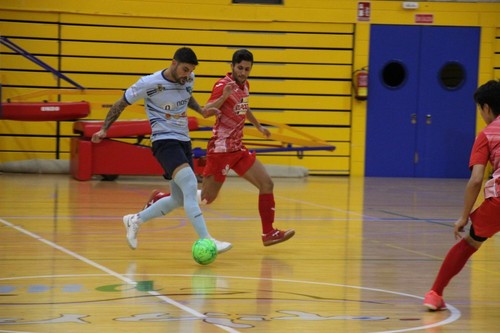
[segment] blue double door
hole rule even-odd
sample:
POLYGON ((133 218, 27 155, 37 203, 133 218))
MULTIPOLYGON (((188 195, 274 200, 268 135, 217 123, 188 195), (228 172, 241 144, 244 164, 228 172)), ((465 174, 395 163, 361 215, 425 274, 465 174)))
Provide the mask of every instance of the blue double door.
POLYGON ((366 155, 365 176, 393 177, 465 178, 469 176, 468 162, 471 148, 475 137, 476 111, 473 94, 477 86, 480 28, 469 27, 404 26, 399 25, 371 25, 367 111, 366 155))

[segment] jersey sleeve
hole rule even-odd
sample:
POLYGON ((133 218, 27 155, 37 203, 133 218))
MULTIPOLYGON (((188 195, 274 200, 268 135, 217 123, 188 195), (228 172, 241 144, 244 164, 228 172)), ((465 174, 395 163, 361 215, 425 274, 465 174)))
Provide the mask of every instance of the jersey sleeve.
POLYGON ((469 162, 469 167, 471 170, 473 166, 477 164, 486 165, 488 164, 490 154, 488 142, 486 135, 482 132, 480 132, 475 141, 472 150, 469 162))
POLYGON ((146 78, 142 77, 135 83, 126 90, 124 94, 124 97, 127 103, 131 105, 139 100, 143 99, 147 96, 146 89, 147 91, 147 86, 145 83, 145 79, 146 78))
POLYGON ((220 80, 215 83, 210 97, 207 103, 213 102, 214 101, 218 99, 223 94, 223 90, 226 84, 223 80, 220 80))

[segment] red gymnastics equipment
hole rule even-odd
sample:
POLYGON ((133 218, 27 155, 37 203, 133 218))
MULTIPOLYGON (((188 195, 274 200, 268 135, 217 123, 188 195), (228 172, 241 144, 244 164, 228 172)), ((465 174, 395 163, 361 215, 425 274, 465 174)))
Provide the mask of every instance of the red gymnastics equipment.
MULTIPOLYGON (((91 143, 91 136, 100 130, 104 121, 80 121, 74 122, 73 131, 81 136, 71 138, 71 145, 70 172, 73 178, 82 181, 90 180, 95 175, 101 175, 104 180, 114 180, 120 175, 163 175, 163 170, 153 155, 150 146, 142 144, 143 139, 151 134, 151 128, 148 120, 129 120, 117 121, 112 124, 107 133, 107 137, 99 143, 91 143), (136 144, 117 140, 121 138, 136 139, 136 144)), ((199 175, 203 172, 204 159, 195 155, 194 161, 195 173, 199 175)), ((188 125, 190 130, 198 130, 198 120, 194 117, 188 117, 188 125)))
POLYGON ((2 103, 0 110, 0 119, 6 120, 29 121, 54 121, 73 120, 87 117, 90 113, 90 103, 81 101, 83 102, 42 102, 38 103, 32 102, 22 102, 2 103))

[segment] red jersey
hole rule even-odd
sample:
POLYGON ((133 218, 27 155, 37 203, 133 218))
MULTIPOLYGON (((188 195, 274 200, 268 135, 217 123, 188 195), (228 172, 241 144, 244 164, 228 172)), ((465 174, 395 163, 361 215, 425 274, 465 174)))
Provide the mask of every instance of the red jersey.
MULTIPOLYGON (((245 80, 245 84, 233 90, 232 94, 227 98, 220 108, 221 113, 216 116, 216 121, 213 130, 213 134, 207 146, 207 154, 214 153, 221 153, 238 151, 245 148, 242 142, 244 125, 246 120, 246 113, 249 109, 249 105, 248 101, 249 95, 249 83, 245 80)), ((217 81, 213 87, 211 96, 208 103, 216 100, 223 94, 223 90, 227 83, 234 81, 230 72, 225 77, 217 81)))
POLYGON ((500 116, 499 116, 479 133, 474 143, 470 159, 469 166, 471 168, 476 164, 486 165, 489 160, 493 168, 493 178, 488 180, 485 184, 484 193, 485 198, 496 197, 500 197, 500 116))

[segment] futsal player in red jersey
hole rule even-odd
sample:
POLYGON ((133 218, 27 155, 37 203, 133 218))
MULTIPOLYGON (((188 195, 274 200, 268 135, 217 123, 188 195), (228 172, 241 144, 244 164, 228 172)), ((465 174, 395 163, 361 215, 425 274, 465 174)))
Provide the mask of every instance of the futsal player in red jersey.
POLYGON ((258 201, 258 210, 260 215, 262 227, 262 239, 264 247, 283 242, 294 236, 295 232, 292 228, 285 231, 277 229, 273 226, 275 215, 275 204, 273 190, 274 184, 262 163, 256 158, 255 153, 250 152, 242 143, 244 126, 247 119, 264 137, 270 137, 271 134, 268 129, 262 126, 252 113, 248 102, 249 96, 249 85, 248 78, 253 66, 253 54, 245 49, 240 49, 233 54, 231 66, 232 71, 217 81, 213 87, 211 96, 205 107, 219 109, 221 113, 215 114, 216 120, 213 130, 213 134, 207 145, 207 153, 206 164, 204 168, 201 199, 209 204, 215 200, 225 180, 230 169, 234 170, 238 175, 252 184, 259 190, 258 201))
POLYGON ((442 296, 445 288, 454 276, 460 272, 470 257, 480 248, 484 241, 500 231, 500 102, 500 80, 491 80, 479 87, 474 94, 474 100, 479 107, 481 116, 487 125, 477 136, 472 149, 469 164, 472 172, 465 189, 464 202, 462 216, 455 222, 454 229, 455 238, 459 240, 449 251, 443 262, 431 289, 425 296, 423 304, 431 311, 446 310, 446 305, 442 296), (486 168, 489 161, 493 169, 492 178, 485 183, 484 190, 484 200, 478 208, 473 210, 474 205, 480 192, 486 168), (463 237, 462 233, 470 218, 471 224, 469 234, 463 237))

